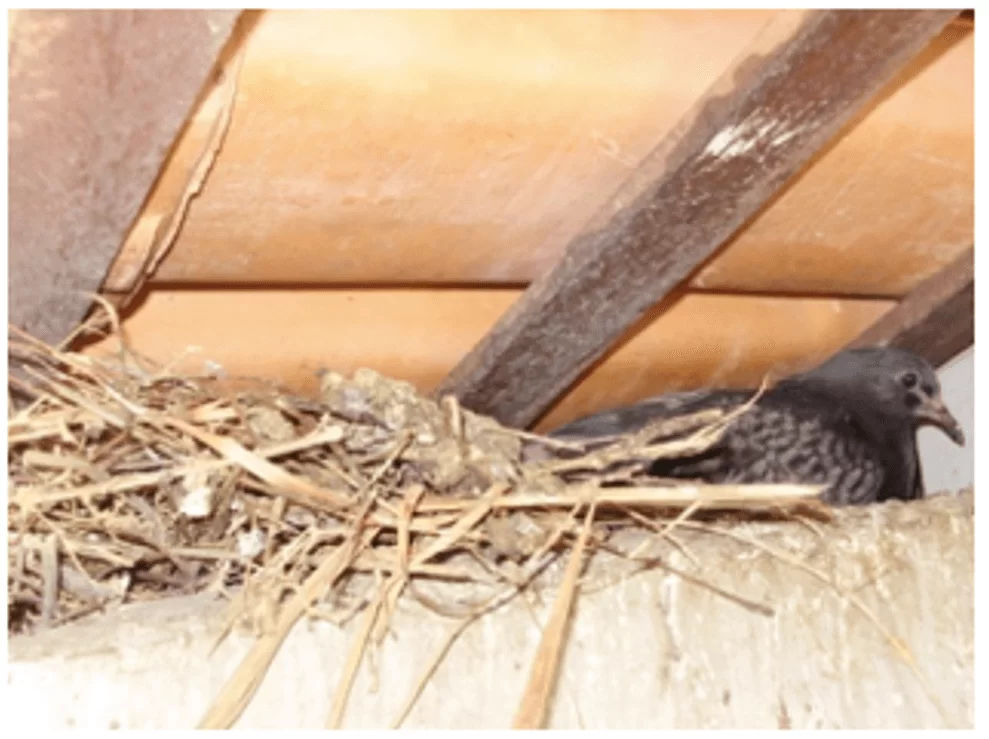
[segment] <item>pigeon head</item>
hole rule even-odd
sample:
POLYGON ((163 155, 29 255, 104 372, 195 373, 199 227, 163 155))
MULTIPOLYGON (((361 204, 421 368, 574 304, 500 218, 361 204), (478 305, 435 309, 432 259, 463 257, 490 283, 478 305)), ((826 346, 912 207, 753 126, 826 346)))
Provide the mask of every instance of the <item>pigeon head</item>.
POLYGON ((934 370, 926 360, 910 352, 894 348, 866 348, 842 351, 812 371, 800 376, 804 380, 823 384, 840 392, 853 401, 882 411, 885 416, 909 424, 915 429, 926 424, 939 428, 958 445, 964 445, 965 439, 961 426, 943 403, 939 381, 934 370))

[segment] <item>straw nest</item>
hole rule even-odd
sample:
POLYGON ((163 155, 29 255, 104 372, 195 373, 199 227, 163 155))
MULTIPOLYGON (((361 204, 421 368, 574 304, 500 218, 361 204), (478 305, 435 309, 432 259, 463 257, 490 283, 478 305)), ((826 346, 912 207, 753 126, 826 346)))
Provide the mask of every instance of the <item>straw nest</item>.
MULTIPOLYGON (((506 428, 460 407, 452 397, 435 400, 420 396, 412 386, 362 369, 349 378, 325 372, 319 400, 297 397, 260 384, 237 390, 215 378, 178 376, 122 348, 118 358, 100 359, 50 347, 11 328, 8 347, 13 369, 9 386, 8 617, 12 631, 60 624, 120 601, 146 600, 207 590, 230 597, 229 628, 241 621, 257 630, 258 645, 221 695, 203 726, 229 726, 246 704, 287 631, 302 617, 322 617, 338 623, 361 618, 360 637, 346 663, 352 677, 368 644, 381 642, 400 597, 413 597, 444 616, 475 619, 523 591, 557 557, 568 564, 516 726, 540 725, 582 565, 595 550, 605 549, 634 560, 642 553, 615 549, 614 532, 637 527, 676 543, 675 528, 693 515, 791 515, 794 508, 827 517, 816 489, 803 486, 709 486, 676 484, 646 477, 649 459, 698 453, 712 444, 743 407, 726 415, 716 411, 656 423, 636 434, 586 445, 560 442, 506 428), (469 600, 457 583, 471 583, 469 600)), ((339 723, 350 687, 347 678, 338 689, 330 724, 339 723)))

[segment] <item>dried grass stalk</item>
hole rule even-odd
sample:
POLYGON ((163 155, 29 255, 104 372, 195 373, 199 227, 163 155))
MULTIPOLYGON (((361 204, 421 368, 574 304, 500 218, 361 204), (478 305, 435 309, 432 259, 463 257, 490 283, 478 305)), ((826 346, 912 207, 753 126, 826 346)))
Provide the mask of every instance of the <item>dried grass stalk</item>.
POLYGON ((531 667, 530 677, 513 724, 514 729, 529 729, 544 728, 557 678, 559 664, 561 660, 572 607, 576 594, 578 581, 588 539, 591 532, 595 508, 592 504, 587 512, 580 535, 572 552, 548 623, 544 630, 535 658, 531 667))

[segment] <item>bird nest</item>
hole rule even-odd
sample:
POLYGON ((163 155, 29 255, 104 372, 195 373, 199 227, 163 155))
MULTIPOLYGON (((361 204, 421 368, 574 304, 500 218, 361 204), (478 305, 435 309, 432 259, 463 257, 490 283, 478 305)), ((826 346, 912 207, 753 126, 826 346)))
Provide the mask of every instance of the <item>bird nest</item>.
MULTIPOLYGON (((584 559, 600 549, 638 562, 646 550, 624 551, 613 541, 616 530, 639 529, 676 544, 675 529, 696 515, 760 516, 793 515, 794 508, 827 517, 814 488, 803 486, 715 486, 665 482, 646 475, 651 460, 700 453, 714 443, 735 413, 714 411, 658 422, 634 434, 588 444, 566 443, 508 428, 459 406, 453 397, 436 400, 419 395, 412 386, 363 369, 348 377, 330 372, 322 375, 320 399, 303 398, 258 384, 237 390, 210 377, 178 376, 122 349, 119 357, 101 359, 51 347, 11 328, 9 352, 15 372, 10 377, 8 543, 8 623, 14 632, 61 624, 117 602, 148 600, 211 590, 230 598, 228 628, 243 621, 257 629, 258 644, 220 696, 203 725, 228 726, 242 710, 289 629, 302 617, 321 617, 340 624, 359 618, 358 636, 334 704, 338 719, 366 644, 382 640, 400 597, 410 597, 444 616, 475 619, 524 591, 557 558, 567 563, 539 659, 554 666, 584 559), (470 583, 470 601, 464 599, 463 583, 470 583)), ((538 714, 548 697, 550 670, 533 670, 529 710, 538 714)))

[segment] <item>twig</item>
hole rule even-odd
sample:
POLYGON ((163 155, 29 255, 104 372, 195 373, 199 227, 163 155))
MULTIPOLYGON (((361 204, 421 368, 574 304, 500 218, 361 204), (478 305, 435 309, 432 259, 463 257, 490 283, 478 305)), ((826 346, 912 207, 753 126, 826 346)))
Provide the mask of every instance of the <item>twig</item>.
POLYGON ((513 723, 513 728, 520 729, 544 728, 545 722, 555 685, 565 637, 568 631, 570 613, 576 590, 577 581, 583 562, 583 555, 592 527, 595 508, 592 504, 586 513, 582 530, 570 557, 549 621, 545 629, 532 665, 529 679, 513 723))
POLYGON ((305 582, 302 589, 284 607, 278 619, 275 631, 260 638, 223 687, 200 723, 199 728, 206 729, 231 728, 246 708, 262 681, 281 644, 297 621, 306 611, 310 603, 345 572, 358 551, 368 545, 378 533, 377 528, 365 532, 357 531, 327 559, 305 582))

